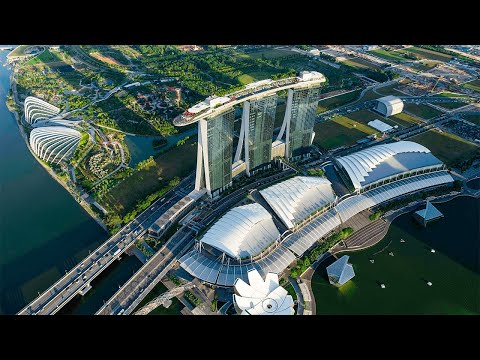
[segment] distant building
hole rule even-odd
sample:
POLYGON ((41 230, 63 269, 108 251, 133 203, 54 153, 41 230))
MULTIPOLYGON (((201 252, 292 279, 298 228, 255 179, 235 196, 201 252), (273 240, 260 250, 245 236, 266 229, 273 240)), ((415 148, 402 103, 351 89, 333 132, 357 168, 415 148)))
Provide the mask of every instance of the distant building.
POLYGON ((355 271, 354 273, 353 267, 348 261, 349 257, 348 255, 344 255, 326 268, 330 284, 337 286, 341 286, 350 280, 355 276, 355 271))
POLYGON ((377 119, 368 122, 368 126, 369 126, 383 133, 385 133, 390 131, 395 128, 377 119))
POLYGON ((351 183, 356 191, 361 192, 380 186, 393 181, 430 172, 440 171, 445 169, 445 165, 437 158, 425 146, 409 141, 401 141, 392 143, 377 145, 371 147, 343 157, 335 159, 340 175, 347 183, 351 183))
POLYGON ((390 95, 377 99, 377 105, 375 110, 381 114, 386 117, 398 114, 402 112, 404 106, 403 102, 400 98, 390 95))
POLYGON ((428 222, 442 218, 444 216, 429 200, 428 202, 427 200, 425 209, 422 209, 415 212, 413 216, 415 220, 417 220, 421 225, 426 226, 428 222))

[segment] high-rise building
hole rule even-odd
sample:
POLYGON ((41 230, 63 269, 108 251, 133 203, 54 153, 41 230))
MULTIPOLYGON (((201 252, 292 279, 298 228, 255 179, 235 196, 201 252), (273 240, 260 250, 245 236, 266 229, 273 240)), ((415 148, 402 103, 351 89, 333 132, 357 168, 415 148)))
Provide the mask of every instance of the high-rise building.
POLYGON ((246 174, 251 176, 251 172, 256 170, 269 164, 271 160, 273 131, 277 101, 277 95, 275 94, 270 96, 250 101, 243 102, 243 111, 239 142, 235 158, 235 162, 241 158, 242 150, 244 151, 244 160, 246 164, 246 174))
POLYGON ((197 162, 196 183, 195 189, 199 190, 205 187, 209 196, 216 196, 231 185, 232 177, 233 132, 234 113, 234 109, 232 108, 210 119, 202 119, 199 121, 197 162))
POLYGON ((317 87, 296 89, 289 89, 286 110, 286 117, 290 117, 286 124, 286 157, 290 158, 296 156, 303 154, 307 148, 311 146, 314 136, 313 127, 314 129, 319 94, 320 90, 318 86, 317 87))
POLYGON ((273 159, 279 157, 295 157, 306 152, 312 143, 314 135, 313 130, 318 102, 319 88, 326 80, 321 73, 314 71, 302 71, 298 76, 274 80, 266 79, 248 84, 244 88, 220 97, 212 95, 178 115, 173 122, 175 126, 184 126, 198 122, 198 144, 196 182, 195 189, 200 190, 205 188, 210 197, 215 197, 232 184, 232 178, 244 173, 250 176, 262 169, 270 167, 273 159), (282 126, 277 138, 273 142, 273 132, 278 92, 288 90, 287 106, 282 126), (232 152, 234 143, 234 107, 243 105, 243 113, 235 153, 232 152))

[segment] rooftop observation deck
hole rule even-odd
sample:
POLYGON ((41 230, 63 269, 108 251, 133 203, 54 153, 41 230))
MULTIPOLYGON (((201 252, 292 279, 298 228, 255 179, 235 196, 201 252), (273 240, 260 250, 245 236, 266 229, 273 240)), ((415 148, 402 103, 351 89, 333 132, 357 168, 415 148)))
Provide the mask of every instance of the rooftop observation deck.
POLYGON ((185 126, 196 122, 202 119, 215 117, 220 114, 238 104, 248 100, 262 98, 273 94, 279 91, 289 89, 308 88, 317 86, 326 81, 325 76, 319 72, 311 71, 313 72, 304 71, 299 76, 275 80, 268 79, 249 84, 242 89, 236 91, 221 97, 212 96, 195 105, 176 117, 173 121, 174 126, 185 126))

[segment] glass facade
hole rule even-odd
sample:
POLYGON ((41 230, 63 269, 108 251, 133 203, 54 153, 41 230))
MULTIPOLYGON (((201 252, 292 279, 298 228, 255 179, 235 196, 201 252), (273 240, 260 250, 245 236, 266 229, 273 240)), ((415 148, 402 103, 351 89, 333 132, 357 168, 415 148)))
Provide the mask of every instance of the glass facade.
POLYGON ((277 95, 273 95, 262 99, 250 102, 250 109, 248 123, 248 144, 249 170, 254 170, 258 167, 271 161, 273 131, 275 116, 277 101, 277 95))
POLYGON ((320 89, 319 87, 312 88, 293 90, 293 96, 291 114, 289 133, 289 157, 301 155, 310 145, 314 127, 320 89))
POLYGON ((232 163, 233 141, 234 108, 207 121, 207 133, 208 155, 208 165, 211 193, 214 194, 218 190, 222 190, 231 183, 232 175, 232 163))

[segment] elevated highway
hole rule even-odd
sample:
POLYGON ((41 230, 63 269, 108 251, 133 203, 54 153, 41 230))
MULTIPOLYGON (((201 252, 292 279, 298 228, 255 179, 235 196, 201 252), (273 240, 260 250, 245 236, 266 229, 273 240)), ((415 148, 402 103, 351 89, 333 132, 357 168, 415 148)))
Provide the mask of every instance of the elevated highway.
POLYGON ((83 260, 45 291, 36 298, 29 304, 17 313, 19 315, 52 315, 56 313, 66 304, 78 294, 84 295, 91 287, 90 283, 110 265, 122 255, 128 248, 134 244, 138 237, 142 236, 155 221, 164 213, 178 202, 183 197, 177 193, 178 190, 190 192, 193 188, 193 175, 190 175, 181 182, 178 186, 166 193, 164 197, 156 201, 136 218, 131 222, 122 228, 118 233, 111 237, 90 254, 83 260))

